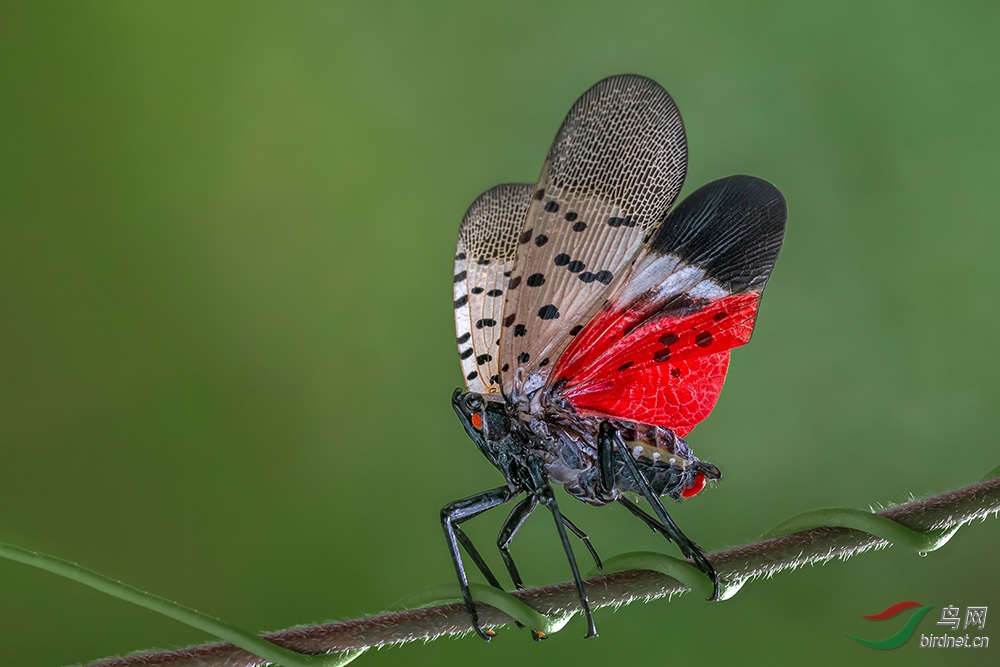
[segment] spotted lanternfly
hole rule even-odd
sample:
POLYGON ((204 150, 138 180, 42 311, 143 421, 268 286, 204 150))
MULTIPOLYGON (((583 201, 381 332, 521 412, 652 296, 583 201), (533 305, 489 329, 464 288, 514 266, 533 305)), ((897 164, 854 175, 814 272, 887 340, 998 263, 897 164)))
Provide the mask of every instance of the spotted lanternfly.
POLYGON ((550 149, 537 185, 505 184, 486 191, 472 204, 461 223, 455 259, 454 302, 458 348, 467 391, 456 389, 451 402, 470 438, 505 477, 506 485, 449 504, 442 509, 442 522, 472 625, 485 640, 494 634, 480 627, 458 545, 462 545, 491 585, 502 587, 459 524, 525 493, 510 513, 498 537, 499 550, 516 589, 524 585, 508 549, 515 533, 539 503, 552 512, 588 624, 587 638, 597 634, 567 530, 581 539, 601 566, 587 536, 559 512, 551 484, 560 484, 575 498, 599 507, 616 501, 670 541, 714 582, 718 597, 718 576, 702 550, 682 533, 664 509, 659 497, 690 498, 722 475, 716 466, 696 458, 683 437, 713 410, 724 381, 732 348, 745 344, 751 336, 762 292, 782 244, 787 205, 777 188, 759 178, 740 175, 717 180, 698 189, 671 211, 686 174, 687 148, 681 116, 671 96, 652 79, 623 74, 598 82, 572 106, 550 149), (652 506, 651 515, 624 495, 638 493, 652 506))

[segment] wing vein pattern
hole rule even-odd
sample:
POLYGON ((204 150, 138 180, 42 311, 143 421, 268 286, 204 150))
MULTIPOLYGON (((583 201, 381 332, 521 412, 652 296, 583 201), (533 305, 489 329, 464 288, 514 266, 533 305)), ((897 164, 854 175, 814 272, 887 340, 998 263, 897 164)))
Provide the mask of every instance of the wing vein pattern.
POLYGON ((686 142, 680 114, 668 93, 654 81, 640 76, 627 75, 608 78, 595 85, 574 104, 559 131, 547 157, 519 237, 506 308, 501 349, 502 362, 515 372, 502 374, 504 396, 514 402, 545 385, 561 352, 601 305, 636 254, 647 231, 663 217, 681 189, 686 169, 686 142))

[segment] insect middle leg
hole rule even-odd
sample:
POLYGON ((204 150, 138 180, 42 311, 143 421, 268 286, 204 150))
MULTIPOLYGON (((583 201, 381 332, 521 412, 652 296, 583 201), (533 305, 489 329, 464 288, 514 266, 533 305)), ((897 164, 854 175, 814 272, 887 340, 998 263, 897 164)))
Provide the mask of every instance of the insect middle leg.
MULTIPOLYGON (((609 422, 601 422, 598 438, 598 456, 601 468, 603 486, 614 480, 605 478, 605 461, 612 461, 616 452, 629 470, 641 492, 653 510, 655 518, 648 515, 639 507, 623 496, 619 496, 618 501, 653 529, 678 545, 682 553, 693 561, 696 567, 709 577, 713 584, 713 592, 711 600, 717 600, 720 593, 720 583, 717 573, 702 549, 682 532, 666 511, 658 495, 654 492, 645 476, 640 472, 632 455, 626 448, 620 434, 609 422)), ((608 465, 607 469, 613 478, 613 466, 608 465)))
POLYGON ((530 483, 529 493, 537 497, 539 503, 546 507, 553 515, 560 538, 572 572, 579 599, 588 624, 588 630, 584 638, 598 637, 589 601, 577 563, 576 559, 567 535, 565 520, 559 509, 554 493, 539 459, 530 460, 528 468, 530 483))
MULTIPOLYGON (((509 573, 516 589, 522 590, 524 585, 509 548, 516 533, 533 511, 537 508, 538 500, 534 495, 529 494, 514 507, 502 527, 497 539, 497 545, 509 573)), ((589 536, 580 529, 571 521, 563 515, 562 519, 565 526, 584 543, 595 562, 598 569, 603 569, 603 564, 591 542, 589 536)))

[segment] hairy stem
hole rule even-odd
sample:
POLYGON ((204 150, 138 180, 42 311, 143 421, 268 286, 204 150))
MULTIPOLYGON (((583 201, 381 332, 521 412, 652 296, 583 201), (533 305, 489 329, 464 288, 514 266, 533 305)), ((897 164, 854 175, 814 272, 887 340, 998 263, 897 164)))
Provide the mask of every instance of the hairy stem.
MULTIPOLYGON (((287 630, 264 635, 267 639, 281 646, 307 654, 348 651, 469 632, 471 628, 468 617, 461 602, 392 613, 349 621, 287 630)), ((734 584, 807 564, 838 558, 845 559, 865 551, 886 546, 890 542, 858 530, 836 527, 819 527, 714 553, 709 558, 722 579, 734 584)), ((1000 477, 924 499, 913 501, 876 513, 910 529, 922 532, 958 527, 1000 512, 1000 481, 1000 477)), ((263 660, 229 644, 216 643, 167 652, 140 654, 93 663, 87 667, 252 667, 267 664, 263 660)), ((591 605, 595 608, 666 596, 688 590, 685 585, 670 577, 647 570, 631 570, 589 578, 586 583, 591 605)), ((563 617, 580 611, 578 598, 572 582, 513 592, 514 596, 546 616, 563 617)), ((514 622, 510 617, 493 607, 479 605, 480 620, 485 627, 514 622)))

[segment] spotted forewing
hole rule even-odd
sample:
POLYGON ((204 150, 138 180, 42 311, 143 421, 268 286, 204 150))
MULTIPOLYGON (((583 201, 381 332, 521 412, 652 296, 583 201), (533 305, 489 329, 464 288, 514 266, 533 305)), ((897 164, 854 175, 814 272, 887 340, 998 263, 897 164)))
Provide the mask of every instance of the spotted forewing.
POLYGON ((500 392, 499 366, 501 327, 509 277, 514 264, 517 241, 534 187, 529 184, 508 184, 494 187, 481 195, 470 207, 461 223, 456 253, 453 291, 457 340, 463 372, 468 390, 480 393, 500 392))
POLYGON ((682 185, 686 167, 686 145, 681 117, 671 97, 654 81, 640 76, 616 76, 597 83, 573 105, 557 134, 545 162, 522 225, 502 325, 501 349, 503 392, 512 401, 545 385, 559 356, 608 295, 642 243, 643 237, 670 207, 682 185))

